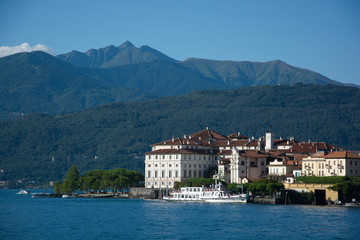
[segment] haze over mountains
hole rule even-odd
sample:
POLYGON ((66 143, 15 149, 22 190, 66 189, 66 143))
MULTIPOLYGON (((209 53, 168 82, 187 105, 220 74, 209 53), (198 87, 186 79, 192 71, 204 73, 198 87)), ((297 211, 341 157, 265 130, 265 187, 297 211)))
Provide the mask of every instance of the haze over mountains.
POLYGON ((0 118, 8 118, 15 115, 39 112, 58 114, 92 108, 105 103, 152 99, 163 96, 172 96, 184 94, 199 90, 210 89, 225 90, 248 86, 275 85, 291 85, 298 82, 310 84, 342 84, 332 80, 316 72, 291 66, 281 61, 272 61, 263 63, 243 61, 222 61, 199 59, 193 58, 180 62, 148 46, 137 48, 128 41, 118 47, 110 46, 99 49, 92 49, 84 53, 74 51, 55 57, 42 52, 21 53, 0 58, 0 97, 1 104, 0 111, 0 118))

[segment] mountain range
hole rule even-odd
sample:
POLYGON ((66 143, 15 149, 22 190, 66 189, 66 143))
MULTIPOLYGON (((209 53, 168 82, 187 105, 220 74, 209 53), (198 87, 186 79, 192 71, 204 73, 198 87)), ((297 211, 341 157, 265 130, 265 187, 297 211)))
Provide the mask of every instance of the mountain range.
POLYGON ((191 58, 184 61, 178 61, 148 46, 136 48, 129 40, 118 47, 110 46, 99 49, 91 49, 84 53, 74 51, 54 57, 43 52, 22 53, 0 58, 0 117, 4 119, 26 114, 38 112, 53 114, 59 114, 88 109, 107 103, 146 100, 166 96, 173 96, 185 94, 195 91, 209 89, 228 90, 240 87, 270 85, 292 85, 299 82, 309 84, 331 84, 344 85, 312 71, 291 66, 279 60, 261 63, 244 61, 221 61, 191 58))

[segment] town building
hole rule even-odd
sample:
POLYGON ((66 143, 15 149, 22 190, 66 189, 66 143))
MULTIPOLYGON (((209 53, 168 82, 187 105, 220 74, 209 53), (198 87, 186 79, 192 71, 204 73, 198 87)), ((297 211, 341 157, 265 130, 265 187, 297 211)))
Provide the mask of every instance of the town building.
POLYGON ((183 181, 195 177, 206 177, 211 170, 216 169, 220 179, 228 183, 245 183, 264 178, 274 178, 284 181, 294 181, 294 174, 299 175, 319 174, 321 176, 333 173, 335 167, 334 162, 341 165, 336 165, 336 174, 340 174, 340 169, 345 172, 340 166, 346 161, 350 167, 346 168, 346 174, 353 175, 360 173, 360 164, 354 154, 347 154, 345 158, 341 155, 337 155, 335 151, 341 151, 342 149, 326 143, 320 142, 298 142, 292 137, 289 139, 275 139, 275 134, 271 132, 266 133, 265 137, 261 137, 257 139, 253 137, 249 138, 238 133, 234 133, 226 136, 207 128, 199 132, 179 138, 172 137, 172 139, 161 142, 151 145, 151 151, 145 154, 145 188, 173 188, 175 183, 183 181), (335 152, 332 154, 325 155, 330 152, 335 152), (326 153, 323 157, 320 153, 326 153), (325 166, 331 166, 331 170, 325 166), (300 162, 305 161, 306 165, 300 162))
POLYGON ((302 174, 305 176, 345 176, 360 177, 360 156, 346 151, 335 151, 337 152, 332 152, 328 154, 325 152, 320 152, 306 158, 303 158, 302 163, 302 174))

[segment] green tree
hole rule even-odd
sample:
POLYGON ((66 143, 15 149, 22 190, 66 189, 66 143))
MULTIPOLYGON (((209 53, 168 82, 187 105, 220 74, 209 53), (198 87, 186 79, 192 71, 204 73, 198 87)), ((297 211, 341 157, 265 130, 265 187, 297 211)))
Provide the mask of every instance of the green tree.
POLYGON ((65 191, 68 193, 69 192, 73 193, 75 189, 78 189, 79 187, 79 181, 78 183, 79 177, 79 172, 75 166, 72 166, 68 171, 66 178, 63 183, 65 191))

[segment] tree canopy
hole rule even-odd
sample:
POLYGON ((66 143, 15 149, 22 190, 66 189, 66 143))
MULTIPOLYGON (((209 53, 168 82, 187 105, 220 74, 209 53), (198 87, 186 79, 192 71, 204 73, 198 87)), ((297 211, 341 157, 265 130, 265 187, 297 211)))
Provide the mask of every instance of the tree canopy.
POLYGON ((122 169, 121 168, 110 170, 92 170, 88 172, 80 178, 76 167, 71 167, 69 170, 66 178, 62 184, 58 181, 55 185, 55 193, 67 193, 72 192, 75 190, 83 190, 86 192, 91 191, 93 192, 106 191, 111 188, 114 193, 118 190, 135 186, 140 186, 144 179, 144 176, 140 173, 133 171, 122 169))

